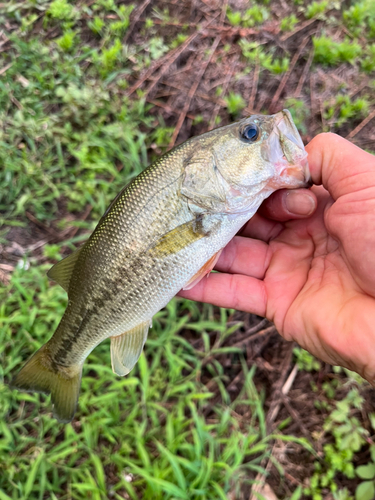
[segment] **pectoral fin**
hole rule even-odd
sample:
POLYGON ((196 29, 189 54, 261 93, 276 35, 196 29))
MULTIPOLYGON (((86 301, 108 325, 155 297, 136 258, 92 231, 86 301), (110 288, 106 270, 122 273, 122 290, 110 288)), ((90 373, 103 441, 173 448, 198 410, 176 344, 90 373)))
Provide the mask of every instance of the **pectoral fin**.
POLYGON ((212 271, 218 260, 222 251, 223 250, 220 250, 212 256, 202 267, 188 282, 183 288, 183 290, 188 290, 192 288, 205 276, 212 271))
POLYGON ((69 285, 74 268, 77 261, 82 248, 75 251, 67 257, 62 260, 53 266, 47 273, 48 277, 53 280, 57 282, 67 293, 69 289, 69 285))
POLYGON ((180 225, 162 236, 151 250, 155 251, 157 255, 168 255, 177 253, 190 244, 210 234, 204 231, 201 217, 197 217, 196 219, 180 225))
POLYGON ((151 321, 149 320, 142 323, 133 329, 122 334, 123 335, 111 337, 111 359, 113 372, 120 376, 127 375, 133 368, 140 356, 147 338, 149 328, 151 325, 151 321))

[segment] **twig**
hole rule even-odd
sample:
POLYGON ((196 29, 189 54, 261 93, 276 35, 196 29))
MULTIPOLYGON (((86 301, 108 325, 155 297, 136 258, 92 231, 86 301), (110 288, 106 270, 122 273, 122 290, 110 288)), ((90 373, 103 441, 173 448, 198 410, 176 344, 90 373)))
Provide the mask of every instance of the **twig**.
POLYGON ((167 149, 171 149, 174 145, 186 116, 192 100, 196 91, 205 72, 211 60, 216 49, 220 42, 220 37, 217 37, 211 49, 209 56, 205 62, 202 66, 196 78, 194 83, 190 89, 183 109, 180 115, 175 129, 170 142, 167 149))
POLYGON ((50 234, 54 236, 57 236, 56 232, 45 224, 40 221, 33 215, 30 212, 26 211, 25 210, 25 214, 28 219, 36 225, 38 226, 49 233, 50 234))
POLYGON ((265 93, 259 98, 257 106, 255 108, 255 113, 259 113, 261 111, 262 107, 266 100, 269 94, 265 93))
POLYGON ((311 434, 302 423, 301 420, 300 416, 296 410, 292 407, 286 395, 282 394, 282 401, 285 407, 302 433, 306 437, 309 442, 311 438, 311 434))
POLYGON ((250 98, 246 111, 247 112, 251 114, 254 112, 254 105, 258 87, 260 68, 259 57, 257 57, 256 61, 255 70, 254 68, 253 82, 251 94, 250 98))
POLYGON ((227 8, 228 0, 224 0, 222 7, 220 18, 219 22, 222 27, 225 20, 227 8))
POLYGON ((347 135, 346 139, 351 139, 355 137, 375 116, 375 108, 358 126, 347 135))
MULTIPOLYGON (((212 23, 217 16, 216 17, 207 22, 201 29, 195 32, 187 38, 183 44, 172 51, 166 59, 161 68, 158 74, 150 86, 145 92, 146 98, 157 84, 173 62, 175 61, 197 36, 202 34, 207 26, 212 23)), ((133 91, 133 86, 127 93, 128 97, 133 91)), ((149 77, 152 74, 154 70, 143 80, 143 81, 149 77)), ((135 87, 138 88, 139 86, 135 87)))
MULTIPOLYGON (((172 108, 172 107, 165 103, 164 102, 151 99, 148 98, 147 101, 149 103, 162 108, 166 110, 169 113, 174 114, 178 113, 178 111, 172 108)), ((190 114, 186 114, 186 117, 193 120, 195 119, 195 116, 190 114)))
MULTIPOLYGON (((274 452, 276 446, 276 442, 273 446, 272 451, 265 468, 265 472, 263 473, 258 473, 254 481, 256 483, 252 488, 250 494, 249 500, 259 500, 259 494, 261 489, 263 488, 265 477, 271 465, 271 458, 274 452)), ((264 462, 264 458, 261 465, 262 466, 265 461, 264 462)))
MULTIPOLYGON (((224 82, 223 87, 222 95, 225 95, 229 84, 235 69, 238 58, 237 59, 231 67, 224 82)), ((210 119, 209 122, 208 131, 212 130, 213 129, 215 125, 215 121, 222 103, 217 103, 215 106, 210 119)))
POLYGON ((126 43, 128 39, 134 28, 135 24, 139 21, 140 17, 151 1, 152 0, 144 0, 144 2, 140 5, 135 14, 124 38, 123 41, 124 45, 126 43))
POLYGON ((13 271, 15 267, 8 264, 0 264, 0 269, 4 271, 11 272, 13 271))
POLYGON ((310 25, 318 19, 314 18, 309 20, 308 20, 299 26, 293 31, 282 36, 280 39, 283 43, 285 41, 296 34, 297 33, 305 28, 310 25))
POLYGON ((4 74, 13 64, 13 62, 12 62, 0 69, 0 75, 4 74))
POLYGON ((311 73, 309 81, 310 87, 310 105, 311 117, 314 118, 316 112, 315 107, 315 102, 314 83, 314 75, 312 74, 311 73))
MULTIPOLYGON (((200 32, 197 31, 191 35, 181 45, 158 60, 153 64, 152 64, 148 70, 144 72, 135 84, 127 90, 126 95, 129 96, 143 84, 159 67, 163 65, 169 60, 172 62, 182 53, 193 40, 197 37, 200 32)), ((160 80, 161 74, 159 78, 155 79, 155 84, 160 80)))
POLYGON ((277 331, 274 325, 270 326, 270 327, 263 329, 260 331, 254 334, 248 335, 247 337, 243 338, 239 341, 231 345, 231 347, 240 347, 244 346, 250 342, 254 341, 254 340, 264 336, 269 333, 277 331))
POLYGON ((288 70, 284 75, 274 96, 272 99, 270 106, 270 112, 273 113, 280 97, 281 93, 282 93, 287 82, 301 54, 304 49, 310 38, 309 36, 304 38, 298 50, 293 57, 290 66, 288 70))
POLYGON ((314 54, 314 49, 312 49, 309 56, 308 60, 305 66, 303 71, 296 89, 294 95, 295 99, 301 95, 303 85, 308 74, 311 66, 314 54))
MULTIPOLYGON (((208 101, 211 102, 219 104, 224 107, 226 104, 224 100, 220 98, 215 98, 207 94, 200 92, 197 91, 195 94, 196 96, 208 101)), ((169 81, 165 81, 167 82, 161 82, 165 85, 169 86, 178 90, 185 93, 187 92, 187 89, 175 83, 176 82, 172 83, 169 81)))
MULTIPOLYGON (((267 428, 270 428, 277 416, 281 406, 280 401, 280 397, 279 392, 282 392, 284 388, 284 384, 289 390, 291 385, 287 378, 287 374, 289 370, 292 356, 293 344, 291 344, 288 352, 284 359, 281 369, 281 374, 275 390, 275 397, 271 403, 269 411, 267 417, 267 428)), ((284 392, 285 395, 288 392, 284 392)), ((295 379, 293 377, 292 381, 295 379)))
MULTIPOLYGON (((92 211, 92 207, 93 206, 89 205, 88 206, 80 219, 80 221, 85 221, 91 212, 92 211)), ((79 227, 77 226, 72 228, 69 233, 69 238, 73 238, 79 229, 79 227)))

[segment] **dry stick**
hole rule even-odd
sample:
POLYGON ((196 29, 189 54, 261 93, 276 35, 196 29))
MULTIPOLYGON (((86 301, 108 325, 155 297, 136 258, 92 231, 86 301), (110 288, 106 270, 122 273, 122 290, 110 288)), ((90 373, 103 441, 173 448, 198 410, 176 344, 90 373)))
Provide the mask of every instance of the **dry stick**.
MULTIPOLYGON (((271 458, 274 452, 275 446, 276 448, 276 442, 273 446, 270 457, 265 468, 265 472, 263 473, 258 473, 254 481, 256 483, 252 488, 250 494, 249 500, 259 500, 260 496, 258 495, 263 488, 264 484, 265 477, 270 467, 271 463, 271 458)), ((263 458, 261 465, 262 467, 265 462, 263 458)))
MULTIPOLYGON (((295 379, 296 375, 298 371, 298 367, 296 363, 293 369, 281 390, 281 395, 286 396, 290 389, 295 379)), ((281 407, 281 402, 279 401, 275 407, 273 409, 270 415, 269 416, 269 425, 275 421, 281 407)), ((283 400, 283 398, 280 399, 283 400)))
POLYGON ((259 99, 257 106, 255 108, 255 112, 256 114, 260 112, 262 108, 263 105, 268 97, 268 94, 266 93, 264 93, 259 99))
POLYGON ((277 331, 274 325, 273 325, 269 327, 250 335, 231 345, 231 347, 239 347, 244 346, 253 341, 261 337, 264 337, 266 334, 277 331))
POLYGON ((254 105, 258 87, 260 68, 259 57, 257 57, 256 61, 256 65, 254 70, 252 91, 250 98, 249 103, 245 111, 251 114, 253 113, 254 109, 254 105))
POLYGON ((283 43, 285 41, 306 27, 310 25, 318 19, 314 18, 303 23, 299 26, 293 31, 282 36, 280 39, 283 43))
MULTIPOLYGON (((272 399, 266 421, 267 429, 269 429, 275 420, 279 411, 280 407, 280 401, 279 392, 287 382, 287 374, 289 370, 292 357, 293 343, 289 348, 289 349, 282 363, 281 370, 281 374, 279 379, 276 385, 274 398, 272 399)), ((291 388, 287 386, 288 390, 291 388)))
POLYGON ((170 142, 167 149, 171 149, 174 145, 186 116, 187 113, 194 95, 207 68, 220 42, 220 37, 217 37, 215 41, 212 46, 210 54, 206 61, 202 66, 196 78, 196 79, 189 92, 183 109, 180 115, 175 129, 170 142))
POLYGON ((292 59, 290 67, 284 75, 274 96, 271 102, 270 107, 270 113, 274 112, 276 105, 285 86, 301 54, 310 38, 311 37, 305 37, 299 49, 295 54, 292 59))
POLYGON ((157 84, 169 68, 172 63, 176 60, 187 47, 197 36, 201 34, 208 25, 215 20, 217 16, 206 23, 202 29, 197 31, 190 36, 173 54, 171 58, 166 60, 156 78, 150 86, 146 91, 145 95, 147 97, 157 84))
POLYGON ((286 395, 282 394, 282 401, 287 410, 302 433, 306 437, 307 441, 311 439, 311 434, 302 423, 301 420, 300 416, 296 410, 292 407, 286 395))
POLYGON ((303 85, 308 74, 311 66, 314 54, 314 49, 311 50, 311 51, 307 62, 301 76, 295 92, 294 95, 295 99, 301 95, 303 85))
MULTIPOLYGON (((298 367, 296 363, 293 369, 283 386, 281 390, 282 395, 285 397, 291 388, 295 378, 298 371, 298 367)), ((257 500, 259 491, 263 485, 265 477, 265 474, 259 472, 255 480, 258 484, 252 488, 251 495, 249 500, 257 500)), ((270 418, 270 423, 272 423, 276 418, 279 411, 281 404, 280 406, 280 402, 274 409, 270 418)), ((283 371, 289 367, 290 360, 290 356, 286 357, 287 362, 284 363, 283 371)), ((270 466, 271 458, 268 461, 265 471, 267 472, 270 466)), ((270 456, 272 456, 276 444, 274 444, 273 449, 270 456)), ((291 350, 289 354, 291 355, 291 350)))
POLYGON ((368 86, 369 86, 369 82, 367 79, 366 81, 362 83, 362 84, 355 88, 348 94, 350 98, 352 98, 357 94, 362 91, 362 90, 368 86))
MULTIPOLYGON (((200 31, 196 31, 185 40, 182 45, 181 45, 158 60, 145 72, 143 74, 135 84, 126 91, 126 96, 129 96, 143 84, 158 68, 164 64, 170 59, 170 63, 172 63, 187 47, 200 33, 200 31)), ((154 80, 155 84, 160 80, 162 73, 159 77, 154 80)))
POLYGON ((310 91, 310 107, 311 117, 314 118, 316 111, 316 106, 314 88, 314 84, 315 82, 313 73, 312 75, 311 73, 309 81, 310 91))
POLYGON ((133 19, 131 23, 123 40, 124 45, 125 44, 129 38, 129 37, 133 30, 136 23, 139 21, 140 17, 151 1, 152 0, 145 0, 139 7, 136 11, 133 19))
POLYGON ((7 265, 9 264, 0 264, 0 269, 4 271, 12 272, 15 268, 15 266, 7 265))
MULTIPOLYGON (((223 107, 226 105, 225 101, 223 100, 224 99, 211 97, 210 95, 199 92, 194 93, 196 96, 208 101, 218 104, 223 107)), ((167 86, 169 86, 182 92, 186 93, 188 91, 183 87, 175 83, 171 83, 170 81, 166 81, 166 82, 163 81, 162 83, 167 86)))
POLYGON ((13 64, 13 62, 12 62, 0 69, 0 75, 4 74, 13 64))
MULTIPOLYGON (((214 126, 215 120, 220 108, 220 104, 218 103, 217 103, 214 108, 209 124, 208 131, 212 130, 214 126)), ((219 22, 220 26, 222 27, 226 16, 228 0, 224 0, 221 11, 219 22)), ((233 66, 231 70, 229 73, 229 78, 227 77, 224 83, 223 92, 223 96, 225 93, 230 79, 233 73, 234 69, 234 67, 233 66)))
MULTIPOLYGON (((88 205, 85 211, 82 216, 81 215, 80 221, 85 221, 91 212, 92 210, 92 206, 90 205, 88 205)), ((69 231, 69 238, 73 238, 76 234, 78 232, 79 228, 78 226, 74 227, 69 231)))
POLYGON ((222 27, 226 16, 228 0, 224 0, 222 7, 222 9, 219 22, 221 27, 222 27))
POLYGON ((52 228, 49 227, 45 224, 40 221, 33 215, 30 212, 26 211, 25 210, 25 214, 28 219, 36 225, 40 227, 44 230, 48 232, 50 234, 56 237, 57 235, 56 231, 52 228))
MULTIPOLYGON (((162 108, 166 110, 168 113, 172 114, 176 114, 179 112, 178 111, 172 108, 172 107, 165 103, 164 102, 151 99, 148 98, 147 101, 149 103, 162 108)), ((195 116, 190 114, 187 114, 186 117, 193 120, 195 119, 195 116)))
MULTIPOLYGON (((221 106, 222 105, 218 102, 215 106, 209 122, 209 124, 208 131, 212 130, 215 124, 215 121, 221 106)), ((222 95, 225 95, 230 81, 234 72, 238 58, 237 59, 232 66, 227 76, 223 86, 222 95)))
POLYGON ((346 139, 351 139, 357 135, 375 116, 375 108, 358 126, 347 135, 346 139))

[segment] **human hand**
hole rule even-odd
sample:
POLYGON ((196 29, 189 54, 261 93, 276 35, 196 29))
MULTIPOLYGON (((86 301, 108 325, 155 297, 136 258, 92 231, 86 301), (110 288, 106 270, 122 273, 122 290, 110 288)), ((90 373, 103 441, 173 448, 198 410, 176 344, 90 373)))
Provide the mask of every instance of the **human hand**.
POLYGON ((334 134, 320 134, 312 140, 306 148, 314 187, 310 191, 298 190, 300 201, 296 197, 298 192, 278 191, 264 203, 261 209, 223 251, 215 269, 219 271, 202 280, 191 290, 179 292, 184 297, 257 314, 273 321, 280 334, 287 340, 293 340, 319 358, 331 364, 340 365, 355 371, 375 386, 375 157, 334 134))

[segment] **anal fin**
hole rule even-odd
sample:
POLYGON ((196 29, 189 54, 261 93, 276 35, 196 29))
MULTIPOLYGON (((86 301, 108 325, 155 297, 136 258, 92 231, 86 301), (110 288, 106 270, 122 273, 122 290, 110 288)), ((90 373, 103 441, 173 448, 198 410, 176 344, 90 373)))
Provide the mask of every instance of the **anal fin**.
POLYGON ((205 276, 210 273, 216 264, 219 258, 222 251, 222 249, 221 249, 211 257, 193 277, 186 284, 183 288, 183 290, 188 290, 192 288, 205 276))
POLYGON ((141 354, 147 338, 149 328, 151 325, 151 319, 140 324, 136 327, 118 336, 111 337, 111 359, 113 372, 120 376, 126 375, 133 369, 141 354))

